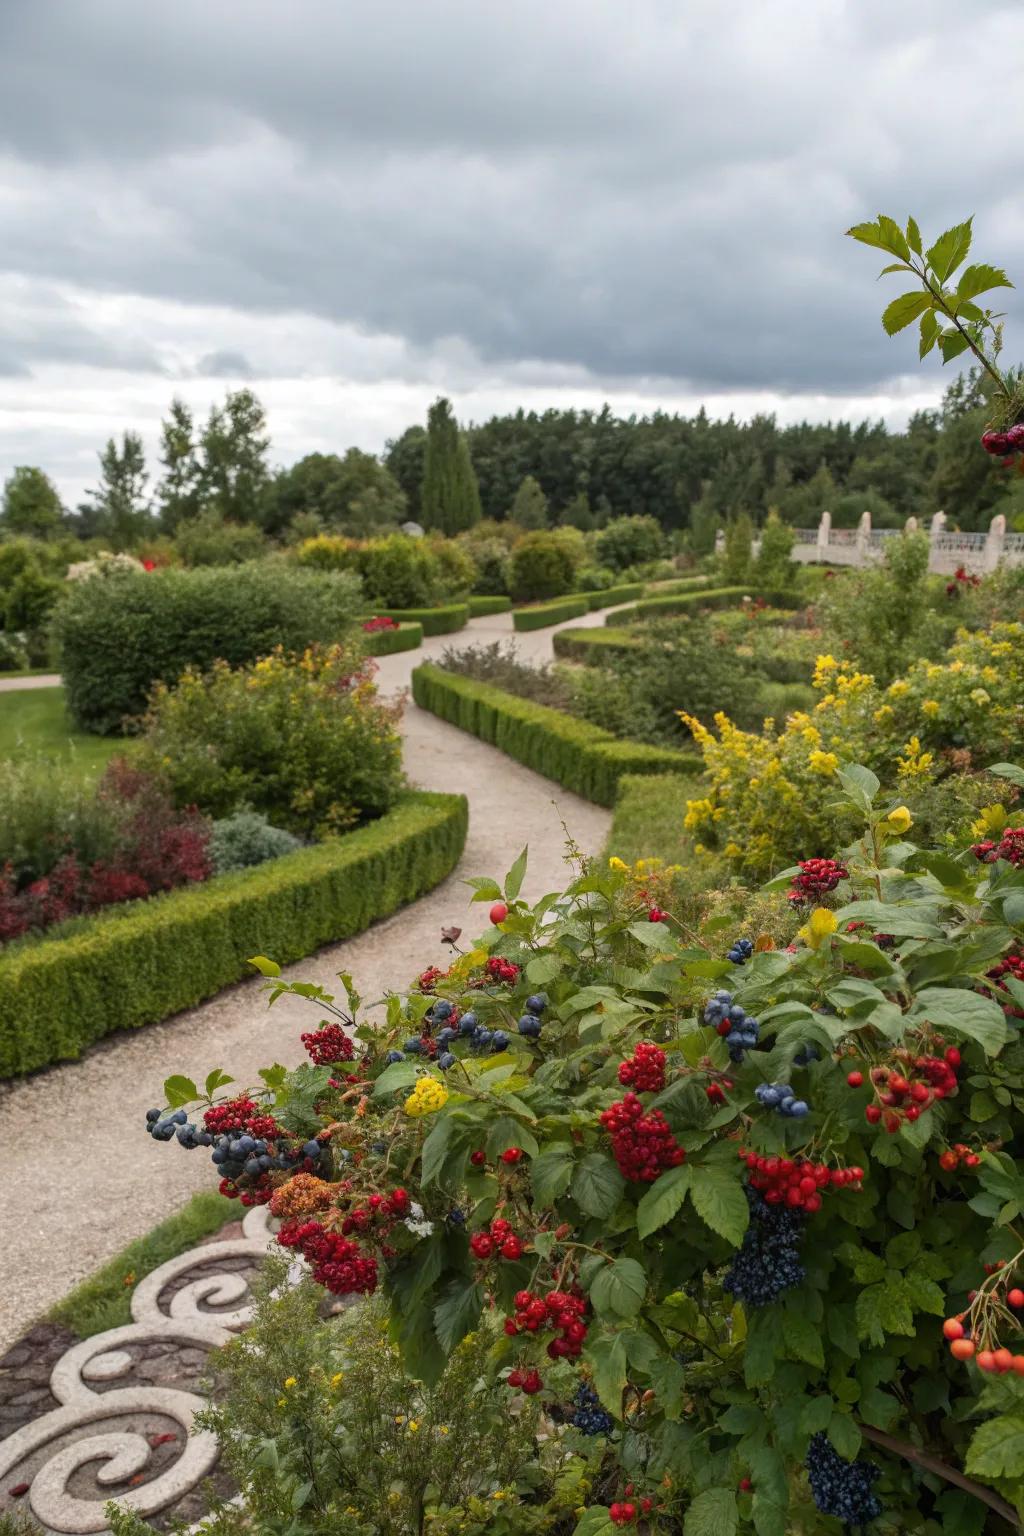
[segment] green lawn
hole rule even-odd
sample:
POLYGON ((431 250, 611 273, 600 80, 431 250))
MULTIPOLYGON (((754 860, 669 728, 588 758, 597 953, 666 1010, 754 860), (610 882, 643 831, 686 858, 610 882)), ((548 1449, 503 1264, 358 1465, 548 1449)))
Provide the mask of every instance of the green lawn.
POLYGON ((64 703, 64 689, 60 687, 43 688, 0 692, 0 759, 11 758, 33 753, 43 753, 66 765, 72 765, 83 777, 101 772, 111 756, 124 751, 126 745, 121 739, 100 737, 77 731, 67 718, 64 703))

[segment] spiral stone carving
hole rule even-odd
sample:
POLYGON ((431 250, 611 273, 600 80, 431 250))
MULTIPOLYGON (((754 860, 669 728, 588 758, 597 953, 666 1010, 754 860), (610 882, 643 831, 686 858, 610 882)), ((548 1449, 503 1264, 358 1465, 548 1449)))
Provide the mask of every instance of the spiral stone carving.
POLYGON ((219 1451, 215 1437, 207 1431, 193 1431, 193 1417, 205 1402, 197 1393, 145 1382, 116 1386, 134 1373, 141 1347, 164 1343, 210 1352, 223 1346, 251 1317, 250 1277, 273 1240, 267 1210, 257 1207, 246 1213, 240 1238, 207 1244, 172 1259, 149 1274, 136 1287, 131 1302, 132 1322, 77 1343, 58 1360, 50 1376, 50 1389, 60 1406, 27 1424, 0 1443, 0 1488, 27 1481, 29 1505, 38 1522, 58 1536, 85 1536, 108 1531, 103 1505, 112 1500, 147 1517, 176 1503, 214 1469, 219 1451), (170 1425, 183 1449, 176 1461, 158 1471, 153 1467, 153 1445, 170 1425), (114 1492, 126 1482, 134 1483, 128 1492, 114 1492))

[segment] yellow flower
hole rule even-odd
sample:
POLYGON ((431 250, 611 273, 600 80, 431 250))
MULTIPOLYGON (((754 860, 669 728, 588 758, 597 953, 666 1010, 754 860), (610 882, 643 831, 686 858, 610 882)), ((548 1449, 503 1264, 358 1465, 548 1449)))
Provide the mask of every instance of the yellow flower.
POLYGON ((408 1424, 408 1428, 410 1432, 417 1432, 420 1426, 417 1420, 411 1419, 408 1424))
POLYGON ((938 715, 940 711, 940 706, 939 702, 933 699, 929 699, 922 702, 921 707, 922 713, 930 717, 934 717, 938 715))
POLYGON ((342 1384, 344 1377, 343 1372, 337 1372, 331 1378, 330 1383, 332 1390, 337 1390, 342 1384))
POLYGON ((450 1431, 448 1426, 439 1426, 438 1432, 442 1435, 448 1435, 450 1431))
POLYGON ((832 776, 838 768, 838 758, 834 753, 815 750, 810 753, 808 760, 808 766, 815 772, 823 776, 832 776))
POLYGON ((618 872, 627 872, 629 867, 622 859, 615 856, 611 856, 608 861, 609 869, 618 872))
POLYGON ((419 1079, 413 1091, 404 1103, 405 1113, 412 1117, 419 1117, 439 1111, 447 1102, 449 1095, 448 1088, 431 1077, 425 1076, 419 1079))
POLYGON ((723 850, 725 857, 736 858, 742 856, 742 849, 737 843, 730 841, 723 850))
POLYGON ((900 834, 906 833, 913 824, 913 818, 906 805, 901 805, 890 812, 886 819, 887 823, 892 830, 900 834))
POLYGON ((286 1407, 288 1403, 287 1398, 281 1398, 277 1400, 277 1406, 280 1408, 286 1407))
POLYGON ((395 1424, 400 1426, 405 1423, 405 1415, 396 1415, 394 1419, 395 1424))
POLYGON ((1007 824, 1007 810, 1002 804, 993 804, 983 808, 976 819, 971 825, 971 833, 979 839, 988 837, 996 833, 1000 833, 1007 824))
POLYGON ((991 696, 984 688, 975 688, 970 695, 971 700, 980 706, 987 704, 991 702, 991 696))
POLYGON ((287 1391, 297 1385, 297 1378, 291 1376, 284 1380, 284 1387, 287 1391))
POLYGON ((886 704, 881 706, 873 712, 873 720, 879 724, 883 723, 892 717, 894 713, 891 705, 886 704))
POLYGON ((503 1490, 497 1490, 492 1493, 492 1500, 504 1500, 508 1496, 503 1490))
POLYGON ((898 679, 889 686, 888 692, 891 697, 901 697, 909 692, 909 684, 904 680, 898 679))
POLYGON ((816 950, 838 927, 838 920, 832 911, 819 907, 811 913, 807 922, 799 931, 799 935, 809 947, 816 950))

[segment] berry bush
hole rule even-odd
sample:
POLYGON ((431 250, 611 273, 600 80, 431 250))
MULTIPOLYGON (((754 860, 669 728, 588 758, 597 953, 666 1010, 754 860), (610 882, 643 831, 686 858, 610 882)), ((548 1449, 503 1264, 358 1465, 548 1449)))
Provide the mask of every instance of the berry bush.
MULTIPOLYGON (((208 1151, 227 1193, 281 1210, 283 1244, 302 1249, 329 1290, 383 1295, 408 1371, 429 1383, 485 1310, 505 1318, 486 1370, 516 1401, 540 1399, 566 1432, 605 1449, 577 1530, 591 1536, 632 1525, 665 1533, 907 1532, 964 1536, 1017 1523, 1024 1508, 1024 1455, 1017 1369, 1024 1371, 1024 1187, 1016 1170, 1024 1049, 1006 1003, 1024 1003, 1024 985, 1002 959, 1019 952, 1024 912, 1024 868, 918 847, 866 768, 840 774, 844 818, 862 833, 835 856, 841 871, 790 946, 723 949, 675 921, 638 918, 628 871, 582 866, 566 891, 531 908, 520 898, 525 856, 503 882, 471 881, 491 920, 472 948, 386 1000, 382 1021, 365 1023, 348 977, 342 1001, 314 986, 286 984, 262 957, 270 998, 295 990, 324 1016, 329 1047, 292 1072, 270 1067, 246 1094, 250 1148, 233 1124, 208 1151), (473 1048, 478 1028, 491 1033, 490 1049, 473 1048)), ((204 1086, 171 1077, 153 1134, 200 1153, 222 1081, 217 1072, 204 1086), (193 1118, 161 1131, 190 1105, 193 1118)))

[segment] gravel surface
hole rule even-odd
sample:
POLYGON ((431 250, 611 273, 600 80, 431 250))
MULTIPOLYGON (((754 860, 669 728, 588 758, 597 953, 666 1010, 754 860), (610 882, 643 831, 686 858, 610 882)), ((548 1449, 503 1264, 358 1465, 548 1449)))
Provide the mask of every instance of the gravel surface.
MULTIPOLYGON (((294 998, 283 998, 268 1012, 258 978, 228 989, 208 1003, 161 1023, 101 1041, 85 1058, 0 1087, 0 1133, 6 1184, 0 1276, 0 1354, 41 1314, 128 1242, 150 1230, 194 1190, 210 1187, 211 1169, 205 1155, 154 1143, 142 1133, 145 1109, 161 1101, 160 1084, 173 1071, 200 1079, 214 1066, 230 1071, 240 1085, 255 1080, 256 1068, 278 1061, 290 1066, 305 1058, 298 1035, 316 1024, 317 1013, 294 998)), ((480 911, 470 909, 463 877, 482 873, 501 877, 527 841, 531 859, 523 894, 531 900, 563 885, 564 822, 584 852, 597 852, 607 835, 611 815, 519 765, 496 750, 419 709, 409 701, 403 721, 406 771, 411 782, 422 788, 466 793, 470 803, 470 827, 464 858, 455 874, 419 901, 350 941, 328 948, 289 969, 288 975, 329 985, 338 971, 350 971, 368 1002, 430 964, 447 964, 440 928, 454 923, 472 930, 480 911)), ((473 644, 512 636, 511 616, 506 613, 475 620, 458 635, 430 637, 421 649, 380 659, 378 685, 388 695, 406 687, 413 667, 425 657, 437 658, 449 644, 473 644)), ((520 654, 538 662, 552 657, 550 628, 515 637, 520 654)), ((574 626, 604 623, 599 612, 570 622, 574 626)))

